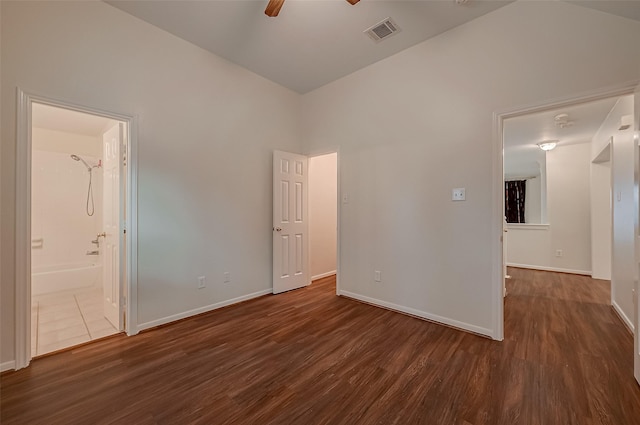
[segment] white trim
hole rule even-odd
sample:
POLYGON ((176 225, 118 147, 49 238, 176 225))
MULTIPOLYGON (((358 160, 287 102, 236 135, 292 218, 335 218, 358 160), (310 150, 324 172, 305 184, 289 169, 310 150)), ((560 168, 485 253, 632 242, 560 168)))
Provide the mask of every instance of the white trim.
POLYGON ((633 323, 623 311, 621 307, 614 301, 613 303, 612 301, 612 306, 615 311, 629 331, 633 334, 634 332, 634 327, 633 323))
POLYGON ((492 311, 493 321, 493 339, 500 340, 504 339, 504 299, 503 295, 504 273, 502 248, 503 249, 502 237, 504 217, 503 192, 504 182, 503 157, 503 125, 505 119, 520 116, 537 112, 541 112, 608 98, 633 94, 636 87, 640 84, 640 80, 634 80, 603 88, 565 97, 530 104, 494 112, 493 117, 493 141, 492 145, 493 163, 493 179, 492 202, 493 206, 492 223, 492 234, 496 237, 491 241, 492 263, 492 291, 493 307, 492 311))
POLYGON ((31 240, 31 140, 31 101, 28 94, 18 88, 17 95, 16 174, 15 263, 15 322, 14 326, 15 356, 15 369, 20 369, 28 366, 31 359, 31 272, 31 250, 29 241, 31 240))
POLYGON ((211 311, 234 304, 270 294, 272 294, 272 288, 271 288, 245 295, 194 309, 155 320, 143 323, 138 325, 138 331, 152 328, 166 324, 193 316, 211 311))
POLYGON ((7 361, 9 362, 0 363, 0 372, 4 372, 10 370, 14 370, 16 369, 16 365, 15 361, 7 361))
POLYGON ((506 266, 518 268, 537 270, 555 272, 574 274, 585 275, 590 276, 592 275, 592 271, 569 269, 554 267, 541 266, 533 265, 529 265, 513 263, 508 262, 506 266))
POLYGON ((311 279, 311 281, 327 277, 334 275, 336 275, 337 271, 335 270, 327 272, 312 276, 311 279))
POLYGON ((127 287, 125 312, 126 310, 125 323, 125 331, 128 336, 136 335, 139 331, 138 326, 138 208, 138 130, 138 121, 136 116, 131 116, 127 122, 128 134, 127 159, 128 159, 127 174, 127 199, 126 222, 127 242, 126 253, 127 257, 126 276, 127 287))
MULTIPOLYGON (((634 116, 633 120, 634 142, 634 208, 634 245, 635 271, 636 276, 639 271, 640 261, 640 157, 640 84, 634 89, 634 116)), ((633 329, 640 327, 640 313, 639 296, 640 292, 639 281, 635 278, 633 284, 632 298, 633 314, 633 329)), ((640 383, 640 336, 637 332, 633 332, 634 346, 634 376, 637 382, 640 383)))
POLYGON ((408 314, 450 326, 463 330, 491 337, 493 337, 493 333, 491 329, 481 327, 462 322, 430 313, 404 306, 399 305, 365 296, 351 292, 341 290, 339 295, 368 303, 377 306, 382 307, 399 312, 408 314))
POLYGON ((15 368, 20 369, 28 366, 31 359, 31 279, 30 267, 31 257, 30 247, 31 195, 31 108, 33 102, 104 117, 127 123, 127 140, 128 164, 127 169, 127 213, 126 217, 127 231, 126 245, 127 259, 127 297, 125 330, 129 336, 138 333, 137 320, 137 152, 137 120, 135 116, 115 113, 27 92, 18 87, 17 92, 16 177, 16 215, 15 264, 16 270, 15 293, 15 368))
POLYGON ((503 250, 504 230, 504 175, 503 152, 503 118, 499 115, 494 113, 492 155, 493 170, 492 175, 494 182, 492 193, 492 199, 493 211, 491 221, 491 236, 490 247, 493 259, 491 267, 492 285, 491 291, 492 297, 492 323, 493 331, 491 336, 495 340, 502 341, 504 337, 504 317, 505 269, 504 264, 505 258, 503 250))
POLYGON ((341 159, 340 148, 336 148, 337 160, 337 183, 336 200, 337 210, 336 243, 336 295, 340 295, 341 281, 340 277, 342 273, 341 268, 341 219, 342 215, 341 188, 341 159))
POLYGON ((522 105, 514 108, 506 109, 496 112, 497 117, 504 119, 527 115, 534 113, 557 109, 605 99, 633 94, 636 86, 640 84, 640 80, 631 80, 614 86, 606 87, 577 94, 574 96, 561 97, 541 102, 537 102, 527 105, 522 105))
POLYGON ((509 230, 548 230, 550 226, 549 224, 539 224, 517 223, 508 223, 506 227, 508 231, 509 230))

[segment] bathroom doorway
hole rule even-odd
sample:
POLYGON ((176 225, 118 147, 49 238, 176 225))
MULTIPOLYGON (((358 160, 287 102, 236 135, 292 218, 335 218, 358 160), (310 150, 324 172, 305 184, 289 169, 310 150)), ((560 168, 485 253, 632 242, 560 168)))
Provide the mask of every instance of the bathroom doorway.
POLYGON ((43 103, 33 102, 31 108, 31 317, 30 337, 32 358, 119 333, 124 330, 123 297, 126 272, 124 233, 126 170, 125 148, 127 144, 127 122, 43 103))

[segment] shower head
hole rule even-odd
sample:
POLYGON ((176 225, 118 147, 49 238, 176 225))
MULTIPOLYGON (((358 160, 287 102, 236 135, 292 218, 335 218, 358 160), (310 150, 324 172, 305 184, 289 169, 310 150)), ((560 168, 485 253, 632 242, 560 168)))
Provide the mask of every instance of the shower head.
POLYGON ((89 172, 92 169, 86 161, 79 156, 74 154, 70 154, 71 158, 76 161, 81 161, 87 168, 89 172))

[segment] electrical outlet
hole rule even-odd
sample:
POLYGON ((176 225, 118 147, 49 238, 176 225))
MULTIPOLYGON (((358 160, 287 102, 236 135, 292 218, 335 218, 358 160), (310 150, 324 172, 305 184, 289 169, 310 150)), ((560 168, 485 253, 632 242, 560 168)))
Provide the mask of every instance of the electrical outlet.
POLYGON ((230 272, 224 272, 223 274, 224 278, 223 282, 226 283, 230 283, 231 281, 231 277, 230 272))
POLYGON ((464 201, 465 199, 465 188, 456 188, 452 190, 452 200, 455 201, 464 201))
POLYGON ((374 271, 374 281, 377 282, 381 282, 381 271, 374 271))
POLYGON ((198 289, 201 289, 206 287, 206 278, 205 276, 201 276, 199 277, 198 278, 198 289))
POLYGON ((563 250, 561 249, 557 249, 556 252, 556 257, 562 257, 563 255, 563 250))

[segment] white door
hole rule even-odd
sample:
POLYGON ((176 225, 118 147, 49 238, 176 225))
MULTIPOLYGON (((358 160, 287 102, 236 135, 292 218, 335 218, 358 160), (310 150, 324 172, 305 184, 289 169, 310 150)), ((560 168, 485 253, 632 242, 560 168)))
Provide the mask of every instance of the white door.
POLYGON ((105 236, 101 249, 103 257, 103 305, 105 318, 110 321, 117 330, 122 330, 122 318, 120 300, 120 228, 120 148, 123 138, 124 124, 119 123, 103 134, 103 229, 105 236))
POLYGON ((635 100, 634 105, 634 139, 635 172, 634 170, 635 180, 635 238, 636 242, 635 246, 636 272, 633 295, 634 307, 634 375, 636 380, 640 385, 640 305, 639 300, 640 288, 639 284, 640 270, 640 206, 638 203, 640 198, 639 194, 640 176, 640 149, 639 145, 640 141, 640 85, 635 90, 634 96, 635 100))
POLYGON ((308 200, 308 157, 290 153, 275 151, 273 157, 273 293, 280 293, 308 285, 308 200))

